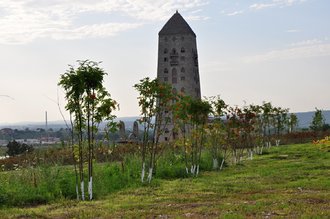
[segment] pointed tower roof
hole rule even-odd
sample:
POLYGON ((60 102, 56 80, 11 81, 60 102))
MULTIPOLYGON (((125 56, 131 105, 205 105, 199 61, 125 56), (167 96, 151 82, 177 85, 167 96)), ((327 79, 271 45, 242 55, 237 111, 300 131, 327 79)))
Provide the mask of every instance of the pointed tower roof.
POLYGON ((196 37, 195 33, 193 31, 189 25, 184 19, 178 11, 176 11, 176 12, 167 22, 164 26, 159 33, 159 35, 164 35, 183 34, 191 34, 195 36, 196 37))

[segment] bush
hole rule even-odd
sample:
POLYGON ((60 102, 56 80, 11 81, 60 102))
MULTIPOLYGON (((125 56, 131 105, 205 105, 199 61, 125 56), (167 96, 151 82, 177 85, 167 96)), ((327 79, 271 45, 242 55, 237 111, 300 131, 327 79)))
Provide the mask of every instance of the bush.
POLYGON ((210 151, 204 151, 201 156, 200 167, 200 171, 209 171, 213 170, 213 159, 212 155, 210 151))
POLYGON ((162 156, 161 156, 157 162, 156 167, 156 173, 155 177, 158 177, 164 179, 183 178, 187 177, 186 171, 185 168, 184 158, 182 154, 179 154, 172 151, 168 151, 162 156))
POLYGON ((14 156, 27 152, 32 152, 33 150, 33 146, 30 146, 24 143, 22 143, 16 142, 15 140, 8 143, 7 146, 8 149, 6 153, 10 156, 14 156))

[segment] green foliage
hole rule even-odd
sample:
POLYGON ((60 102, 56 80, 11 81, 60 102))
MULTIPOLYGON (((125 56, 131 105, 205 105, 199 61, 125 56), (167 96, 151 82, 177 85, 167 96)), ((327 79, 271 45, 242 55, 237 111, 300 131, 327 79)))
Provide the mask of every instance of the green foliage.
POLYGON ((165 179, 186 178, 187 176, 185 169, 184 161, 184 157, 183 154, 177 153, 173 151, 166 151, 160 158, 157 163, 156 173, 156 177, 158 178, 165 179))
MULTIPOLYGON (((93 161, 95 138, 98 125, 104 120, 108 121, 107 130, 113 131, 115 116, 111 113, 118 108, 117 102, 111 98, 110 93, 108 93, 103 85, 104 77, 107 73, 103 69, 98 66, 100 63, 87 60, 82 61, 78 61, 79 66, 75 68, 69 65, 69 69, 65 73, 61 75, 58 85, 64 88, 65 92, 65 97, 67 101, 66 108, 70 113, 70 118, 73 118, 72 127, 77 133, 72 132, 72 157, 79 165, 79 178, 82 185, 84 185, 84 161, 83 144, 87 141, 88 149, 88 187, 89 199, 93 198, 92 191, 93 161), (74 145, 75 141, 78 142, 78 152, 77 154, 74 145), (83 135, 86 131, 87 136, 83 135), (78 159, 75 157, 78 153, 78 159)), ((81 197, 84 201, 84 188, 81 188, 81 197)), ((76 176, 76 187, 78 184, 78 176, 76 176)), ((77 191, 77 199, 80 197, 77 191)))
POLYGON ((143 126, 143 135, 141 151, 142 159, 141 181, 144 182, 145 168, 149 169, 148 174, 148 182, 150 183, 152 178, 156 161, 156 156, 159 151, 161 146, 159 142, 160 136, 165 132, 166 126, 170 120, 170 116, 166 114, 172 109, 171 101, 174 99, 174 95, 171 90, 171 85, 164 83, 160 83, 157 79, 151 80, 148 77, 141 80, 140 79, 140 83, 134 85, 134 87, 139 93, 138 102, 141 109, 141 118, 139 121, 143 126), (152 140, 150 137, 150 131, 152 134, 152 140))
POLYGON ((298 119, 296 115, 297 114, 291 113, 288 120, 289 132, 292 132, 297 128, 298 124, 298 119))
POLYGON ((6 153, 7 154, 10 156, 15 156, 20 154, 32 152, 33 150, 33 146, 30 146, 24 143, 22 143, 16 142, 15 140, 10 142, 7 145, 7 149, 8 149, 6 153))
POLYGON ((311 129, 314 131, 322 131, 322 129, 325 123, 325 119, 323 115, 322 110, 315 108, 316 111, 315 112, 311 123, 310 128, 311 129))

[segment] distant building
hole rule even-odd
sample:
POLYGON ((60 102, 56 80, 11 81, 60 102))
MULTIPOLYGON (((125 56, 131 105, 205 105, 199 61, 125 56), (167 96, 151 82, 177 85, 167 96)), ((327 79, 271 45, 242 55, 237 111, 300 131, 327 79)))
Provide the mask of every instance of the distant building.
MULTIPOLYGON (((158 62, 157 77, 159 81, 170 84, 173 92, 181 93, 196 98, 201 98, 200 79, 199 75, 198 58, 196 39, 196 35, 189 25, 177 11, 166 23, 159 33, 158 56, 158 62)), ((173 124, 171 123, 167 125, 167 126, 164 134, 159 138, 161 142, 173 140, 176 136, 176 133, 173 133, 173 124)), ((168 112, 167 116, 171 118, 171 112, 168 112)))

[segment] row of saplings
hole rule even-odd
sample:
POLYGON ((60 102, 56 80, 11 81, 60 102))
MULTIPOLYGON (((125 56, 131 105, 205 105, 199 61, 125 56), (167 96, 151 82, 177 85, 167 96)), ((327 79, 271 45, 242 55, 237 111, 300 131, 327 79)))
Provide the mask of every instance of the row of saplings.
MULTIPOLYGON (((213 157, 213 169, 222 169, 225 162, 229 160, 235 164, 241 161, 244 154, 248 154, 251 160, 254 153, 262 153, 263 147, 271 147, 271 136, 278 136, 274 143, 278 146, 280 134, 285 131, 292 131, 297 125, 297 117, 293 114, 288 115, 288 109, 283 109, 279 107, 273 107, 270 102, 259 105, 251 105, 241 108, 228 106, 219 96, 202 100, 190 98, 181 93, 177 93, 167 84, 161 83, 156 79, 145 78, 133 86, 139 93, 138 100, 141 111, 140 125, 143 129, 143 136, 140 140, 141 165, 141 181, 150 183, 155 172, 156 164, 165 149, 174 145, 179 149, 183 151, 187 175, 198 176, 202 152, 206 148, 210 150, 213 157), (160 141, 162 134, 170 132, 167 128, 169 124, 174 124, 174 129, 170 138, 176 139, 168 144, 160 141)), ((61 75, 59 85, 65 90, 66 108, 70 113, 70 124, 67 124, 71 131, 71 137, 72 155, 76 179, 76 191, 77 199, 85 200, 84 164, 86 156, 88 161, 88 199, 93 200, 93 166, 94 150, 96 146, 95 138, 99 124, 103 121, 107 121, 106 132, 115 132, 117 125, 114 121, 113 111, 119 108, 117 103, 103 87, 103 81, 106 74, 103 69, 99 67, 97 62, 87 60, 78 62, 79 67, 70 66, 66 73, 61 75), (84 145, 87 141, 87 155, 84 145)))

